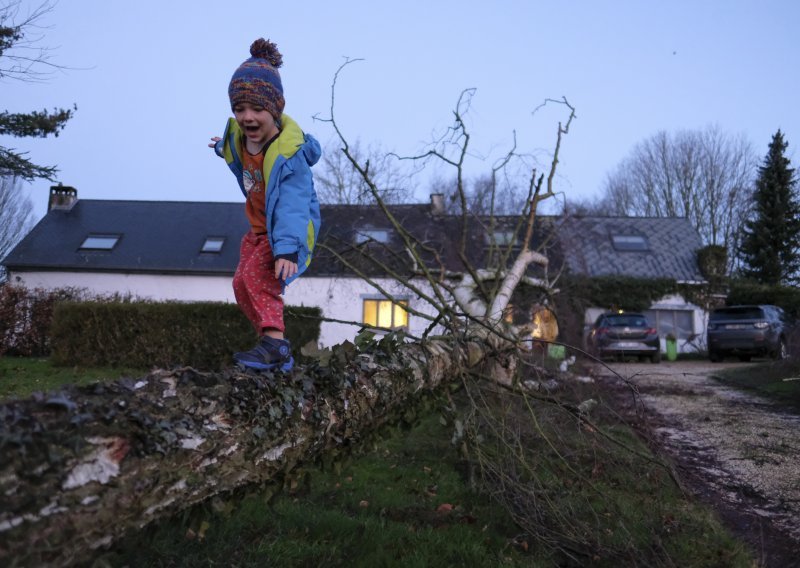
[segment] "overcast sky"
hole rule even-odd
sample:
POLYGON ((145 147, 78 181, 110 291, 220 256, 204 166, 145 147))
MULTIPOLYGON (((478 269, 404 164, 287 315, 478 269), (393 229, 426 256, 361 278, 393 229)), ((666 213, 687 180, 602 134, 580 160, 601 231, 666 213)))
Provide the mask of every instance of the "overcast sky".
MULTIPOLYGON (((292 2, 177 0, 61 0, 43 20, 42 45, 54 48, 53 61, 74 69, 53 74, 45 84, 2 81, 2 109, 19 112, 77 104, 79 110, 59 137, 42 140, 0 138, 0 144, 29 152, 34 163, 59 166, 58 181, 77 187, 81 198, 156 200, 239 201, 242 195, 227 168, 206 146, 209 136, 220 135, 230 111, 226 88, 233 70, 249 56, 249 44, 261 35, 276 42, 284 56, 283 77, 287 112, 326 147, 333 137, 329 125, 311 118, 330 115, 330 81, 345 57, 365 59, 342 72, 337 92, 336 117, 346 137, 409 155, 422 151, 435 135, 450 124, 455 103, 463 89, 476 88, 467 122, 472 136, 472 172, 488 171, 495 159, 510 148, 515 130, 518 149, 546 161, 558 121, 566 119, 565 109, 554 106, 532 113, 547 98, 568 98, 578 115, 562 145, 558 189, 575 198, 597 195, 606 176, 637 143, 661 130, 698 129, 713 124, 732 134, 744 134, 763 157, 771 136, 779 127, 785 132, 794 166, 800 158, 799 42, 800 3, 794 0, 544 1, 407 0, 403 2, 337 0, 292 2)), ((28 184, 38 218, 45 213, 49 181, 28 184)), ((428 188, 421 177, 416 196, 427 201, 428 188)), ((22 0, 21 16, 42 2, 22 0)))

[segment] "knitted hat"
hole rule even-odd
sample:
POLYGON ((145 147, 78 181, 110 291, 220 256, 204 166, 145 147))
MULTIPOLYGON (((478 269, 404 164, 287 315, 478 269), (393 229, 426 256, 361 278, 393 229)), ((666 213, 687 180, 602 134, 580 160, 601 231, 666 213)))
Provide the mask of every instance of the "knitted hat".
POLYGON ((282 64, 282 57, 275 44, 260 37, 250 47, 251 57, 241 64, 234 73, 230 82, 228 91, 232 109, 238 103, 246 102, 264 107, 277 121, 281 117, 285 104, 282 85, 278 69, 282 64))

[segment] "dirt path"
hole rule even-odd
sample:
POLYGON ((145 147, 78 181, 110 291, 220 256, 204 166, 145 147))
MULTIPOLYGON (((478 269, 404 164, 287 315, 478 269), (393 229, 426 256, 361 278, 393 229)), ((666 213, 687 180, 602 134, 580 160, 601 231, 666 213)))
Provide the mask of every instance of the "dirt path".
MULTIPOLYGON (((676 460, 682 476, 701 498, 712 503, 733 529, 752 545, 763 566, 778 567, 800 566, 800 416, 786 412, 761 397, 735 390, 714 380, 711 376, 722 369, 749 364, 737 363, 714 364, 701 361, 686 362, 663 362, 659 364, 611 364, 611 368, 637 386, 657 442, 676 460)), ((611 382, 612 370, 597 366, 596 374, 611 382)))

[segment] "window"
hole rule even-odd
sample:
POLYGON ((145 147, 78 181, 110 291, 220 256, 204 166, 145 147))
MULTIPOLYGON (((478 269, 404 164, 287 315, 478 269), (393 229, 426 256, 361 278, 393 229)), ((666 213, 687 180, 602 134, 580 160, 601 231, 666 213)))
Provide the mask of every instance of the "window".
POLYGON ((389 243, 389 231, 385 229, 362 229, 356 231, 354 239, 355 244, 358 245, 371 241, 375 241, 381 243, 389 243))
POLYGON ((644 236, 640 235, 612 235, 612 243, 614 248, 619 251, 646 251, 650 250, 649 244, 644 236))
POLYGON ((201 252, 206 253, 220 253, 225 241, 225 237, 207 237, 201 249, 201 252))
POLYGON ((363 323, 369 326, 396 329, 396 328, 408 328, 408 313, 405 309, 409 302, 406 300, 401 300, 393 304, 391 300, 379 299, 363 299, 363 323))
POLYGON ((485 234, 485 241, 487 246, 507 246, 511 244, 517 245, 517 241, 513 230, 494 230, 491 235, 489 233, 485 234))
POLYGON ((689 340, 695 338, 694 321, 694 313, 690 310, 649 310, 645 312, 651 324, 655 325, 662 339, 671 334, 678 339, 682 339, 689 340))
POLYGON ((120 239, 120 235, 100 234, 90 234, 85 239, 79 248, 81 250, 88 250, 109 251, 113 249, 120 239))

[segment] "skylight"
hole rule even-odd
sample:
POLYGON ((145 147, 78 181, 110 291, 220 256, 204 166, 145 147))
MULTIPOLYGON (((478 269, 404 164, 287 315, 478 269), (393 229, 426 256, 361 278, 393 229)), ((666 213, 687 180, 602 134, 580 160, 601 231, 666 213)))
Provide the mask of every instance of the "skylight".
POLYGON ((355 244, 359 245, 369 241, 375 241, 381 243, 389 243, 389 231, 385 229, 361 229, 356 231, 355 238, 355 244))
POLYGON ((220 253, 225 241, 225 237, 207 237, 201 249, 201 252, 206 253, 220 253))
POLYGON ((646 251, 650 250, 649 244, 646 238, 641 235, 612 235, 612 242, 615 249, 619 251, 646 251))
POLYGON ((487 233, 485 236, 486 245, 507 246, 510 244, 517 244, 517 239, 515 238, 515 234, 513 230, 495 230, 491 235, 487 233))
POLYGON ((89 234, 80 246, 80 250, 90 250, 109 251, 113 249, 120 239, 120 235, 100 234, 89 234))

